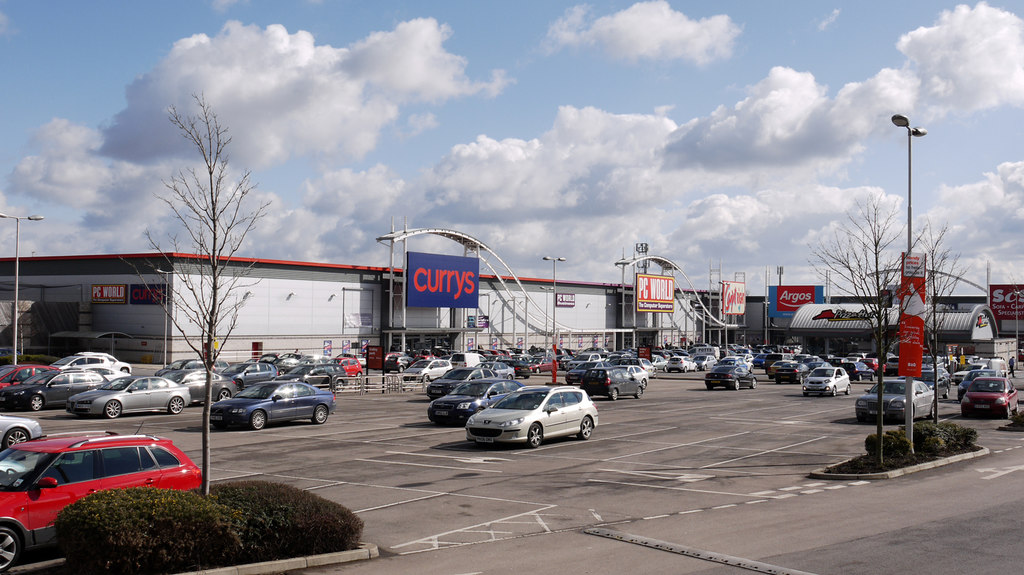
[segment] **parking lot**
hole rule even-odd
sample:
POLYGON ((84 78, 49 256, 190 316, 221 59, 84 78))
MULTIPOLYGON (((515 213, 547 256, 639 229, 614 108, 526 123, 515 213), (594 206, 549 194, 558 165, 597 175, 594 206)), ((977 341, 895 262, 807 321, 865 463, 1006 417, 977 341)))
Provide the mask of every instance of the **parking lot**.
MULTIPOLYGON (((760 377, 757 389, 706 391, 701 373, 662 375, 652 381, 642 399, 596 400, 601 417, 591 440, 553 440, 534 450, 516 446, 477 446, 467 442, 462 428, 436 426, 426 420, 426 394, 339 394, 339 410, 322 426, 301 422, 254 431, 213 431, 212 480, 259 479, 293 484, 348 506, 365 521, 364 540, 378 544, 382 557, 369 562, 306 571, 310 573, 473 573, 550 572, 582 560, 595 573, 623 572, 643 560, 646 572, 735 572, 733 567, 582 532, 597 527, 766 563, 785 557, 787 568, 819 573, 864 572, 839 544, 906 527, 947 526, 990 508, 1005 513, 1022 511, 1020 470, 1024 470, 1024 434, 1000 432, 1001 420, 960 420, 958 403, 940 399, 940 419, 953 419, 980 429, 980 443, 994 452, 983 458, 885 482, 808 480, 808 472, 862 453, 864 438, 875 426, 855 422, 853 403, 870 386, 856 382, 851 396, 803 397, 798 385, 776 385, 760 377), (1011 498, 991 499, 1006 483, 1018 486, 1011 498), (950 499, 961 484, 969 494, 950 499), (841 517, 843 531, 833 529, 841 517)), ((83 429, 109 429, 124 433, 146 432, 171 438, 197 462, 201 461, 201 407, 189 407, 181 415, 124 416, 116 420, 76 419, 56 410, 35 414, 47 433, 83 429)), ((936 563, 937 572, 948 572, 949 561, 936 563)), ((992 513, 977 520, 992 525, 992 513)), ((539 384, 548 378, 534 377, 526 382, 539 384)))

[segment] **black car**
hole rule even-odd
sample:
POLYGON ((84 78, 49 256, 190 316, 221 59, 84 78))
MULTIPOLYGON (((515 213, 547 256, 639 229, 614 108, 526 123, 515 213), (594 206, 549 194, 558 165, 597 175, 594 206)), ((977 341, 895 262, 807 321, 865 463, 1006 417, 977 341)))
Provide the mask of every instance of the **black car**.
POLYGON ((37 411, 50 407, 56 408, 63 407, 68 397, 78 393, 95 389, 107 382, 106 378, 98 373, 88 370, 66 370, 39 374, 32 377, 19 384, 6 387, 0 390, 0 408, 7 410, 28 410, 37 411))
POLYGON ((615 366, 597 367, 589 369, 583 374, 580 383, 580 388, 585 391, 591 396, 604 396, 613 401, 623 394, 630 395, 638 399, 644 394, 645 387, 640 381, 630 374, 626 368, 615 366))
POLYGON ((404 372, 415 360, 413 357, 405 354, 395 353, 389 353, 386 357, 383 364, 383 373, 396 372, 404 372))
POLYGON ((516 359, 514 360, 506 360, 505 363, 513 368, 515 372, 515 377, 529 378, 533 372, 531 369, 531 362, 524 360, 516 359))
POLYGON ((280 374, 277 365, 264 362, 246 362, 233 364, 229 366, 220 372, 223 375, 232 379, 240 390, 248 386, 258 383, 269 381, 280 374))
POLYGON ((579 384, 582 380, 584 374, 590 369, 602 367, 612 367, 612 364, 604 361, 586 361, 578 364, 574 366, 565 373, 566 384, 579 384))
POLYGON ((806 382, 811 370, 806 364, 793 361, 782 361, 773 365, 774 377, 776 384, 787 383, 793 383, 801 385, 806 382))
POLYGON ((875 378, 875 372, 867 364, 860 362, 842 362, 839 366, 843 368, 847 373, 852 381, 860 381, 864 380, 871 381, 875 378))
POLYGON ((488 407, 508 394, 521 388, 522 384, 517 382, 498 378, 500 379, 480 379, 460 384, 449 394, 434 400, 429 404, 427 413, 430 421, 439 424, 455 424, 464 425, 467 419, 476 412, 488 407))
POLYGON ((744 365, 725 365, 713 367, 705 376, 705 384, 708 391, 717 387, 722 387, 729 389, 737 390, 743 387, 756 388, 757 384, 757 380, 754 374, 749 368, 744 365))
POLYGON ((426 394, 432 399, 436 399, 449 394, 458 386, 469 381, 488 379, 502 379, 490 369, 474 367, 467 367, 452 369, 439 378, 431 382, 427 387, 426 394))
POLYGON ((338 364, 302 364, 292 368, 285 372, 273 378, 275 380, 292 380, 301 381, 320 388, 329 388, 334 379, 345 376, 345 372, 338 364))

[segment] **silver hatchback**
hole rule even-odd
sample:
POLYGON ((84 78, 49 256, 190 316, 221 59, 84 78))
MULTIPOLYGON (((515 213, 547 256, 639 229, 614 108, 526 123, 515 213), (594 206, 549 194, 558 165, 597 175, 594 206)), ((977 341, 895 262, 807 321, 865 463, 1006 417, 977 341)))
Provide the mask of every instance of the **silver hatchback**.
POLYGON ((538 447, 547 438, 574 435, 583 441, 589 439, 598 422, 598 410, 586 392, 574 387, 562 386, 556 387, 524 387, 510 394, 494 405, 471 416, 466 423, 466 439, 481 444, 498 442, 523 443, 532 448, 538 447))

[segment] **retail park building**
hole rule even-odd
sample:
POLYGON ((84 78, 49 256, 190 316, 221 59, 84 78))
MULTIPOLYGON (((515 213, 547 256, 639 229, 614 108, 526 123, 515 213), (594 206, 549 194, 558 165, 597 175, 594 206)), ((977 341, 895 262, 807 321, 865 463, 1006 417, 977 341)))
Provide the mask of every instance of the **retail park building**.
MULTIPOLYGON (((230 302, 240 304, 237 322, 229 338, 218 342, 222 358, 236 362, 265 352, 298 350, 312 354, 357 353, 368 345, 392 349, 550 349, 555 337, 563 349, 687 346, 693 343, 783 344, 788 342, 839 352, 872 349, 866 326, 850 320, 849 304, 825 302, 822 286, 773 286, 766 295, 741 294, 745 300, 738 315, 722 315, 723 306, 737 303, 717 289, 695 289, 683 272, 665 259, 640 255, 614 262, 623 269, 621 283, 592 283, 563 278, 519 278, 488 250, 465 249, 462 256, 406 252, 402 241, 399 264, 394 266, 396 241, 391 243, 391 262, 384 267, 236 258, 226 265, 244 278, 229 294, 230 302), (498 273, 476 272, 476 285, 465 284, 462 296, 476 295, 470 308, 448 300, 410 300, 412 292, 447 286, 456 291, 458 275, 430 274, 431 265, 463 264, 474 258, 498 273), (671 293, 646 297, 645 288, 648 278, 672 278, 671 293), (651 297, 670 309, 642 312, 651 297), (793 290, 812 293, 793 307, 793 290), (661 266, 661 272, 646 274, 651 263, 661 266)), ((19 276, 19 340, 22 353, 45 353, 58 356, 81 350, 108 351, 125 361, 157 363, 194 355, 171 320, 177 320, 193 337, 199 334, 198 326, 188 325, 181 308, 194 297, 185 285, 203 274, 202 258, 185 254, 126 254, 21 258, 19 276)), ((942 305, 951 318, 942 325, 941 342, 962 352, 1009 356, 1017 319, 996 318, 985 294, 951 298, 942 305)), ((11 346, 14 259, 0 259, 0 348, 11 346)))

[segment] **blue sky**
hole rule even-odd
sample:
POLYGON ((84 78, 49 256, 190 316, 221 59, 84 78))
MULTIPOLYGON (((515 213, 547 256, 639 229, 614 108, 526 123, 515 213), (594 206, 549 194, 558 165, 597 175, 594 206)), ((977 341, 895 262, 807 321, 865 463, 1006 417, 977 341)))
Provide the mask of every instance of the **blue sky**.
MULTIPOLYGON (((242 255, 260 258, 386 266, 388 252, 373 239, 398 226, 460 229, 484 241, 522 277, 548 277, 550 268, 542 255, 564 256, 558 276, 582 281, 618 282, 615 261, 639 242, 681 265, 697 285, 706 285, 709 264, 721 265, 727 279, 743 271, 752 294, 764 293, 764 270, 783 265, 788 284, 821 283, 810 265, 814 245, 869 196, 878 196, 906 219, 907 134, 888 119, 903 112, 929 133, 914 142, 914 228, 949 226, 947 239, 975 283, 984 284, 988 265, 995 283, 1024 281, 1020 244, 1024 204, 1024 2, 959 4, 943 2, 619 2, 351 2, 347 1, 35 2, 0 0, 0 59, 7 79, 0 95, 5 120, 0 139, 0 213, 45 215, 47 220, 22 225, 21 254, 65 255, 151 251, 144 232, 164 239, 180 230, 158 197, 165 194, 163 182, 196 160, 167 122, 167 107, 189 110, 191 93, 202 93, 232 132, 231 167, 252 172, 260 200, 272 202, 269 214, 249 237, 242 255)), ((409 248, 459 253, 453 244, 423 238, 409 248)), ((13 246, 14 225, 0 223, 0 246, 13 246)))

